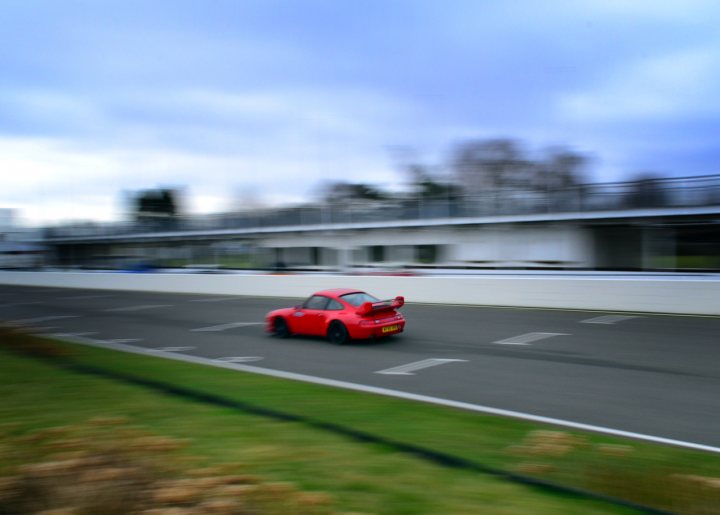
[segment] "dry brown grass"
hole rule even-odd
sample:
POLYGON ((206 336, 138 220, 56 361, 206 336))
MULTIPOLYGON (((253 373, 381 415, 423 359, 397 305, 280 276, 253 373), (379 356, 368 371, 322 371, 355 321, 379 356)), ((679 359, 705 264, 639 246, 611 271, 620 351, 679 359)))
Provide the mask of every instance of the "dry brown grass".
POLYGON ((33 328, 29 327, 6 323, 0 324, 0 346, 8 350, 36 357, 45 358, 60 358, 69 357, 70 352, 66 347, 62 347, 52 340, 40 338, 32 334, 33 328))
POLYGON ((529 460, 518 463, 513 469, 517 472, 563 483, 569 470, 575 473, 574 483, 592 491, 602 492, 618 498, 679 513, 697 515, 717 515, 720 511, 720 478, 689 474, 678 474, 667 464, 659 464, 655 467, 638 470, 632 458, 635 451, 634 446, 619 444, 604 444, 592 445, 584 438, 562 431, 535 430, 527 434, 523 441, 507 448, 507 453, 529 460), (587 464, 579 469, 566 466, 565 460, 576 458, 572 455, 583 454, 581 462, 587 464))
POLYGON ((199 460, 180 452, 189 442, 147 433, 141 429, 129 426, 124 419, 97 418, 79 426, 54 427, 19 435, 12 435, 13 426, 5 427, 0 436, 0 513, 4 515, 39 513, 47 515, 112 514, 136 513, 149 515, 194 514, 273 514, 277 513, 320 514, 332 513, 334 501, 329 495, 321 492, 301 492, 291 483, 264 482, 256 476, 244 473, 242 465, 198 468, 193 466, 199 460))

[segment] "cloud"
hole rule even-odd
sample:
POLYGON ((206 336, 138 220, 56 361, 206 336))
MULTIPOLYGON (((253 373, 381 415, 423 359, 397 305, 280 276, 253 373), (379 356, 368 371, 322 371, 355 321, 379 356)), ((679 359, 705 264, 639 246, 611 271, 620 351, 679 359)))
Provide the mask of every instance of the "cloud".
POLYGON ((556 143, 598 153, 602 178, 617 178, 626 170, 672 166, 675 173, 692 173, 715 165, 718 143, 707 134, 717 133, 720 107, 716 92, 720 87, 718 8, 716 2, 696 0, 670 2, 591 0, 584 2, 497 2, 412 0, 352 2, 217 0, 206 6, 191 0, 145 2, 135 0, 101 2, 30 0, 0 6, 4 24, 0 40, 0 168, 13 171, 0 193, 0 205, 36 206, 39 198, 46 206, 44 219, 62 219, 71 205, 56 200, 77 198, 76 206, 98 205, 98 217, 122 216, 121 208, 108 211, 123 190, 168 185, 186 185, 192 210, 204 212, 232 203, 234 192, 247 186, 273 202, 307 200, 321 180, 336 179, 370 182, 396 187, 403 177, 396 173, 389 146, 409 146, 438 163, 457 139, 505 136, 525 139, 531 148, 556 143))
POLYGON ((274 141, 252 153, 230 152, 225 154, 181 150, 176 147, 102 147, 77 149, 75 141, 44 138, 17 138, 0 138, 0 169, 7 172, 1 199, 3 207, 21 208, 25 220, 35 225, 55 222, 65 219, 77 219, 95 210, 97 220, 120 220, 126 217, 125 195, 129 192, 162 186, 183 188, 188 197, 187 205, 191 213, 207 213, 231 207, 241 190, 254 189, 264 205, 275 205, 305 202, 310 198, 320 182, 327 177, 389 185, 394 183, 385 151, 381 148, 374 153, 362 152, 345 153, 344 149, 315 148, 313 140, 303 139, 292 147, 279 148, 274 141))
POLYGON ((717 72, 720 68, 720 49, 701 48, 672 53, 626 64, 595 89, 568 94, 560 99, 559 106, 562 113, 570 118, 587 122, 602 122, 648 120, 673 120, 710 113, 720 114, 720 101, 716 93, 720 87, 720 77, 717 72))
POLYGON ((616 20, 620 17, 649 21, 668 20, 676 23, 680 21, 697 22, 697 13, 702 12, 709 13, 717 10, 717 3, 712 0, 689 0, 677 1, 635 0, 631 2, 623 0, 585 0, 582 4, 578 3, 574 6, 576 10, 583 11, 594 16, 609 17, 616 20))

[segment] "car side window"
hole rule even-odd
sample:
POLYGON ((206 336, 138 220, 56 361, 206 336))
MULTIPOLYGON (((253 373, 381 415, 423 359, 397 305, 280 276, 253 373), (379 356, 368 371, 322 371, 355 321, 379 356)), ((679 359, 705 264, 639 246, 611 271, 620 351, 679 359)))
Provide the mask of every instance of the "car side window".
POLYGON ((343 309, 343 305, 339 302, 333 299, 330 299, 326 308, 328 310, 341 310, 343 309))
POLYGON ((309 309, 322 310, 326 309, 327 302, 331 299, 326 297, 317 295, 311 297, 305 301, 302 308, 309 309))

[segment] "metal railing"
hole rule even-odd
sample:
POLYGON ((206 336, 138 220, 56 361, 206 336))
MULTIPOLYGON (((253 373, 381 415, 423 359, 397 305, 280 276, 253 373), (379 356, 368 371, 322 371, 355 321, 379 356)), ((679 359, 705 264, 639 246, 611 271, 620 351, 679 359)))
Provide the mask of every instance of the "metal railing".
POLYGON ((397 220, 412 221, 516 215, 528 215, 577 212, 594 212, 641 209, 720 206, 720 174, 715 175, 675 178, 651 179, 623 182, 585 184, 553 190, 511 189, 486 191, 446 198, 400 197, 378 201, 365 201, 354 199, 332 204, 310 204, 302 206, 194 217, 178 217, 120 224, 76 224, 44 229, 45 239, 132 235, 140 233, 271 228, 276 227, 366 223, 397 220))

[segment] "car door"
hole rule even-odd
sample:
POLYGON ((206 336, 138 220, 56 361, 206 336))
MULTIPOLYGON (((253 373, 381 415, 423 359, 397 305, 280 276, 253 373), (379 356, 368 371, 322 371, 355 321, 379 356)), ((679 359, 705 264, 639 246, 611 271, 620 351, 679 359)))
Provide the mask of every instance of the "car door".
POLYGON ((313 335, 323 335, 325 330, 325 321, 326 313, 325 309, 330 299, 327 297, 319 295, 313 295, 304 302, 293 314, 293 332, 300 334, 313 335))

